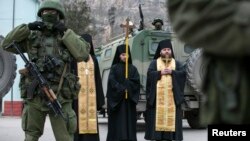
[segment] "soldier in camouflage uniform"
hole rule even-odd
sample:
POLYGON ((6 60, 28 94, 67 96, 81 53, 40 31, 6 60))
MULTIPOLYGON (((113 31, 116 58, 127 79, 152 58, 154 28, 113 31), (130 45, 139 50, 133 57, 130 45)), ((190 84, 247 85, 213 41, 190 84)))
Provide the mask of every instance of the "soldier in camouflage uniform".
MULTIPOLYGON (((47 102, 44 95, 39 88, 39 86, 35 85, 32 77, 24 71, 22 71, 20 84, 21 96, 24 101, 24 107, 22 115, 22 127, 25 133, 25 141, 38 141, 39 137, 43 134, 45 120, 47 114, 49 116, 54 134, 57 141, 73 141, 73 136, 76 129, 76 115, 72 108, 72 100, 77 97, 80 87, 77 76, 74 75, 74 71, 70 64, 74 61, 88 61, 89 52, 89 44, 79 36, 75 34, 72 30, 67 28, 63 23, 65 16, 64 8, 59 1, 51 0, 42 2, 37 14, 43 21, 37 21, 27 24, 22 24, 13 29, 2 42, 1 47, 5 49, 9 45, 14 41, 18 42, 23 52, 27 53, 30 60, 34 62, 37 66, 42 75, 43 75, 57 96, 58 100, 62 106, 62 111, 67 120, 65 120, 60 116, 56 116, 53 112, 46 104, 47 102), (61 81, 62 85, 59 85, 61 81)), ((16 53, 12 47, 11 49, 7 49, 8 51, 16 53)))
POLYGON ((155 30, 162 30, 163 22, 163 20, 159 18, 157 18, 153 20, 152 25, 155 26, 155 30))
POLYGON ((202 105, 201 110, 201 121, 205 124, 218 123, 241 124, 250 124, 250 113, 248 108, 250 107, 250 86, 249 88, 250 80, 250 65, 248 60, 250 56, 250 0, 168 0, 167 6, 169 11, 170 19, 174 29, 177 33, 180 39, 190 44, 194 47, 202 47, 204 51, 204 59, 207 63, 207 69, 203 83, 203 91, 205 95, 205 101, 202 105))

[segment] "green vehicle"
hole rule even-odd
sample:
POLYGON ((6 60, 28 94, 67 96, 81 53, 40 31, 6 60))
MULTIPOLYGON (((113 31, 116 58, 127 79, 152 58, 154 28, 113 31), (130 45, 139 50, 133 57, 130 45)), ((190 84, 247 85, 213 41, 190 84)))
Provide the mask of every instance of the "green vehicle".
MULTIPOLYGON (((167 39, 171 39, 173 47, 175 58, 183 63, 183 65, 186 65, 187 76, 187 80, 185 88, 185 102, 182 106, 184 111, 184 118, 186 118, 191 128, 203 128, 199 123, 199 118, 198 114, 199 110, 199 105, 201 93, 200 90, 201 78, 203 71, 201 68, 203 67, 201 63, 201 55, 202 51, 199 49, 194 50, 194 49, 178 40, 174 33, 161 30, 155 30, 149 29, 147 30, 142 30, 135 33, 131 33, 131 36, 129 36, 129 44, 132 57, 133 63, 137 68, 139 72, 141 85, 140 96, 139 102, 137 106, 138 119, 139 118, 143 117, 143 114, 146 108, 146 90, 147 70, 157 48, 158 44, 161 40, 167 39)), ((98 57, 104 92, 106 95, 107 87, 107 82, 112 62, 117 46, 125 43, 125 37, 115 39, 109 43, 100 47, 96 50, 96 54, 98 57)))
MULTIPOLYGON (((179 41, 176 37, 174 33, 161 30, 149 30, 143 30, 130 34, 133 36, 129 36, 129 43, 133 60, 133 64, 137 67, 140 75, 141 86, 141 90, 140 99, 137 108, 138 118, 142 118, 146 107, 146 75, 148 67, 153 57, 159 42, 164 39, 171 39, 172 41, 175 58, 183 63, 183 65, 186 65, 187 79, 184 96, 185 96, 185 103, 183 104, 184 116, 187 120, 189 124, 192 128, 203 128, 199 123, 199 118, 198 114, 199 108, 200 98, 202 94, 200 91, 200 87, 202 78, 202 73, 204 73, 205 68, 203 64, 201 64, 202 59, 201 56, 202 50, 198 49, 195 50, 183 43, 179 41)), ((10 88, 13 84, 16 74, 16 60, 15 56, 4 51, 0 49, 0 105, 3 96, 8 92, 10 88)), ((109 72, 116 48, 119 44, 123 44, 125 41, 124 35, 122 38, 115 39, 115 37, 111 42, 96 49, 96 54, 98 57, 104 92, 105 94, 107 90, 107 83, 109 72)), ((0 38, 2 41, 3 37, 0 38)))

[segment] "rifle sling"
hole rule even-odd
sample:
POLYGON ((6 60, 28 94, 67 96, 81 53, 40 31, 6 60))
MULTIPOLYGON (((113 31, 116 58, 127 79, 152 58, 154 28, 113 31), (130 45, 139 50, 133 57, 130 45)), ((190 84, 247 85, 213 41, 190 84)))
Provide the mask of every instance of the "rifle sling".
POLYGON ((63 82, 65 73, 66 73, 67 67, 67 62, 64 67, 64 69, 62 75, 60 79, 59 85, 56 93, 56 97, 58 95, 62 87, 63 82))
POLYGON ((33 99, 35 90, 39 84, 39 81, 35 79, 30 83, 32 84, 28 85, 27 90, 27 98, 29 99, 33 99))

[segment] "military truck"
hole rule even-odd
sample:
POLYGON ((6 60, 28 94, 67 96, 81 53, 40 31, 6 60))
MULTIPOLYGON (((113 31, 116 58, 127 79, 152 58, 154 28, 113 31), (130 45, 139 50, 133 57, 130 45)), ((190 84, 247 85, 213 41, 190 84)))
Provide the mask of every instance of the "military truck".
MULTIPOLYGON (((8 92, 12 86, 14 82, 14 80, 16 76, 16 71, 17 67, 16 62, 16 57, 12 54, 3 50, 4 49, 0 48, 0 112, 1 114, 2 106, 2 99, 8 92)), ((0 45, 4 37, 0 35, 0 45)))
MULTIPOLYGON (((129 37, 129 44, 133 63, 137 68, 140 75, 140 81, 141 85, 139 102, 137 106, 137 112, 138 118, 143 117, 146 107, 146 90, 147 70, 149 65, 153 58, 159 42, 165 39, 171 39, 173 47, 174 54, 176 59, 180 61, 186 66, 187 76, 187 80, 185 88, 185 92, 184 97, 185 97, 185 101, 182 106, 184 113, 184 118, 186 118, 191 128, 204 128, 199 123, 199 105, 201 93, 200 88, 202 77, 203 70, 202 69, 201 59, 202 50, 198 49, 194 49, 188 45, 183 43, 179 41, 175 34, 171 32, 160 30, 144 29, 135 33, 131 33, 129 37)), ((108 43, 99 47, 96 53, 98 57, 103 87, 105 95, 107 90, 107 82, 113 58, 116 51, 116 47, 121 44, 125 44, 125 35, 113 39, 108 43)))
MULTIPOLYGON (((201 64, 202 60, 201 53, 202 55, 202 50, 198 49, 194 49, 188 45, 180 42, 173 32, 158 30, 147 29, 131 33, 129 37, 129 42, 133 63, 137 68, 139 72, 140 76, 141 85, 140 98, 137 107, 138 118, 142 118, 146 108, 146 76, 148 67, 153 58, 155 52, 159 42, 165 39, 171 39, 173 45, 173 49, 176 59, 182 62, 186 66, 187 76, 187 80, 184 93, 185 101, 182 106, 184 113, 184 118, 186 118, 191 128, 204 128, 199 123, 199 104, 202 100, 200 99, 202 94, 200 89, 202 80, 202 75, 205 71, 205 64, 201 64)), ((1 107, 2 97, 5 96, 12 86, 16 75, 16 57, 9 53, 0 49, 0 113, 1 111, 1 107)), ((98 57, 104 92, 106 95, 107 87, 107 81, 109 72, 116 48, 119 45, 125 43, 125 35, 119 36, 121 37, 114 38, 107 44, 100 47, 96 49, 96 54, 98 57)), ((1 42, 3 38, 1 35, 0 42, 1 42)))

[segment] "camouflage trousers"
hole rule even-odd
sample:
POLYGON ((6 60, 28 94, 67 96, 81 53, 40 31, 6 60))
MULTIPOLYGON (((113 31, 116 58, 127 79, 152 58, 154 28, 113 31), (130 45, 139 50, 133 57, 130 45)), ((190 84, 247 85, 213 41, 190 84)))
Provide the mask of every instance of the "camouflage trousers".
POLYGON ((72 108, 72 104, 70 103, 66 103, 62 105, 62 109, 65 115, 66 115, 68 119, 66 122, 62 117, 58 116, 55 116, 53 112, 43 111, 34 106, 29 104, 25 104, 24 107, 22 115, 22 127, 25 133, 25 141, 38 141, 39 139, 42 135, 44 130, 44 126, 47 114, 49 116, 52 128, 56 141, 73 141, 74 134, 76 130, 76 117, 75 113, 72 108))
POLYGON ((250 63, 247 61, 250 57, 244 57, 240 58, 232 57, 231 58, 227 57, 218 57, 204 54, 204 59, 208 61, 208 65, 207 70, 203 84, 204 100, 201 104, 201 123, 206 125, 209 124, 223 123, 226 124, 250 124, 250 114, 249 110, 250 106, 250 63))

